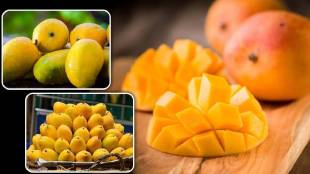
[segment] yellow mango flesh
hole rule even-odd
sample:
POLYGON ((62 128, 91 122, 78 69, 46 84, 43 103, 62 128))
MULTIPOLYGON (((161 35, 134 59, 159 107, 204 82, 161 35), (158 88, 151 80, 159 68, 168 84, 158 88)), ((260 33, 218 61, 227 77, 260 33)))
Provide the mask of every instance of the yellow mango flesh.
POLYGON ((236 86, 230 86, 222 77, 203 74, 202 76, 193 78, 188 86, 188 99, 172 92, 167 92, 162 95, 156 103, 152 118, 148 127, 147 142, 153 148, 163 152, 179 155, 198 157, 207 157, 220 156, 241 153, 256 147, 265 140, 268 134, 268 124, 263 110, 258 102, 253 96, 245 87, 236 86))
POLYGON ((149 111, 153 110, 157 100, 167 90, 174 92, 184 97, 187 97, 187 87, 192 78, 200 75, 204 73, 211 73, 210 70, 215 74, 223 66, 221 59, 209 49, 205 49, 193 41, 185 39, 176 40, 172 48, 165 44, 160 45, 156 50, 151 48, 147 50, 138 57, 125 77, 122 86, 122 90, 133 93, 136 97, 136 108, 139 110, 144 110, 149 111))

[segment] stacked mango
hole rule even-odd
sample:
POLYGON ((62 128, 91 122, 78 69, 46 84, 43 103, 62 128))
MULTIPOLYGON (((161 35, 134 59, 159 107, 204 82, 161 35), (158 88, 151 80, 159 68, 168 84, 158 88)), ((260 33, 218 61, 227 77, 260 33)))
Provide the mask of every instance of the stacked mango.
POLYGON ((157 99, 166 91, 169 90, 174 92, 184 97, 187 97, 187 86, 192 77, 198 76, 204 73, 212 73, 216 74, 222 68, 223 64, 222 60, 214 53, 209 49, 203 48, 192 40, 176 40, 172 48, 165 44, 160 45, 158 49, 148 49, 137 58, 130 71, 126 76, 122 86, 122 90, 132 92, 136 98, 136 108, 140 110, 144 110, 148 111, 153 110, 157 99))
MULTIPOLYGON (((46 118, 46 122, 40 125, 40 134, 37 134, 32 137, 32 144, 28 149, 26 154, 28 161, 35 161, 40 158, 49 161, 68 161, 87 162, 96 161, 109 153, 118 154, 123 158, 133 156, 133 138, 132 134, 124 132, 124 126, 118 123, 115 123, 113 116, 106 108, 105 104, 101 103, 91 106, 86 103, 70 104, 65 104, 61 102, 55 102, 53 108, 54 112, 47 115, 46 118)), ((107 161, 117 160, 116 156, 112 156, 107 159, 107 161)))
POLYGON ((147 136, 147 143, 153 148, 163 152, 180 155, 200 157, 220 156, 239 153, 247 151, 259 145, 268 136, 268 124, 264 113, 260 105, 253 95, 244 87, 237 85, 229 85, 223 77, 205 74, 191 80, 188 86, 188 98, 185 98, 178 94, 170 91, 164 93, 156 103, 147 136))
POLYGON ((94 85, 97 78, 102 79, 109 77, 109 48, 105 47, 110 41, 110 25, 106 30, 99 25, 92 23, 84 23, 77 25, 70 33, 65 23, 57 19, 46 19, 37 25, 33 32, 32 40, 26 37, 16 37, 7 42, 3 47, 3 78, 5 83, 8 82, 33 76, 39 82, 46 85, 61 85, 69 83, 69 82, 76 87, 83 88, 91 87, 94 85))

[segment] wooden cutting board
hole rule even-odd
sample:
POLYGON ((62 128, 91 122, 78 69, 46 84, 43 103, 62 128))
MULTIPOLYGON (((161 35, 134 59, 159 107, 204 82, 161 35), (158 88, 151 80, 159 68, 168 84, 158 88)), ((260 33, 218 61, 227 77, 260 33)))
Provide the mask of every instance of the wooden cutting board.
MULTIPOLYGON (((153 149, 148 146, 145 141, 147 128, 151 117, 151 113, 140 112, 136 111, 135 118, 136 154, 135 173, 150 173, 159 174, 163 173, 178 174, 195 174, 199 173, 218 174, 255 174, 285 174, 289 172, 299 156, 309 141, 310 137, 310 96, 306 96, 300 100, 288 103, 262 103, 263 108, 267 115, 269 122, 269 136, 260 146, 246 153, 230 156, 215 158, 196 158, 176 156, 160 152, 153 149)), ((115 60, 112 64, 112 84, 110 88, 111 91, 119 91, 125 74, 134 60, 126 58, 121 58, 115 60)))

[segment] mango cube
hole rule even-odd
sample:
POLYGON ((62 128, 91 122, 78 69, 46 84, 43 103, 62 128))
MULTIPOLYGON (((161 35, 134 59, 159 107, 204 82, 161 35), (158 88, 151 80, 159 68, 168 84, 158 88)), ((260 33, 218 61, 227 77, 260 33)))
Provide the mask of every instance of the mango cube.
POLYGON ((242 128, 243 124, 240 116, 239 115, 238 107, 228 104, 219 102, 219 103, 214 104, 209 110, 207 114, 206 114, 208 119, 215 129, 222 129, 239 130, 242 128))
POLYGON ((212 128, 208 121, 206 119, 201 111, 193 107, 190 107, 178 113, 177 112, 176 116, 180 122, 186 129, 195 134, 197 134, 204 131, 211 130, 212 128))
POLYGON ((207 112, 209 108, 217 102, 229 102, 229 101, 231 94, 231 88, 227 81, 223 78, 218 76, 204 74, 201 79, 200 94, 199 93, 198 103, 200 107, 203 111, 207 112))

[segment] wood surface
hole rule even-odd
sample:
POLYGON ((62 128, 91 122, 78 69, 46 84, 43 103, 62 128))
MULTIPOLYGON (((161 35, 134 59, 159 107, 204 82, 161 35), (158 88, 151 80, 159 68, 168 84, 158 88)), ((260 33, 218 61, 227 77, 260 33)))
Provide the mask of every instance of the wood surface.
MULTIPOLYGON (((269 134, 266 140, 258 147, 246 153, 230 156, 214 158, 198 158, 184 157, 163 153, 153 149, 148 146, 145 141, 148 124, 151 117, 151 113, 142 112, 136 111, 135 117, 136 137, 136 156, 135 173, 150 173, 159 174, 163 173, 178 174, 194 174, 198 173, 219 174, 245 174, 249 173, 258 174, 284 174, 289 173, 299 156, 309 141, 310 137, 310 95, 299 100, 287 103, 262 103, 263 108, 267 115, 269 123, 269 134)), ((112 77, 112 85, 110 89, 113 91, 119 91, 124 75, 129 69, 133 61, 132 59, 125 58, 115 60, 112 64, 113 68, 112 77)))

